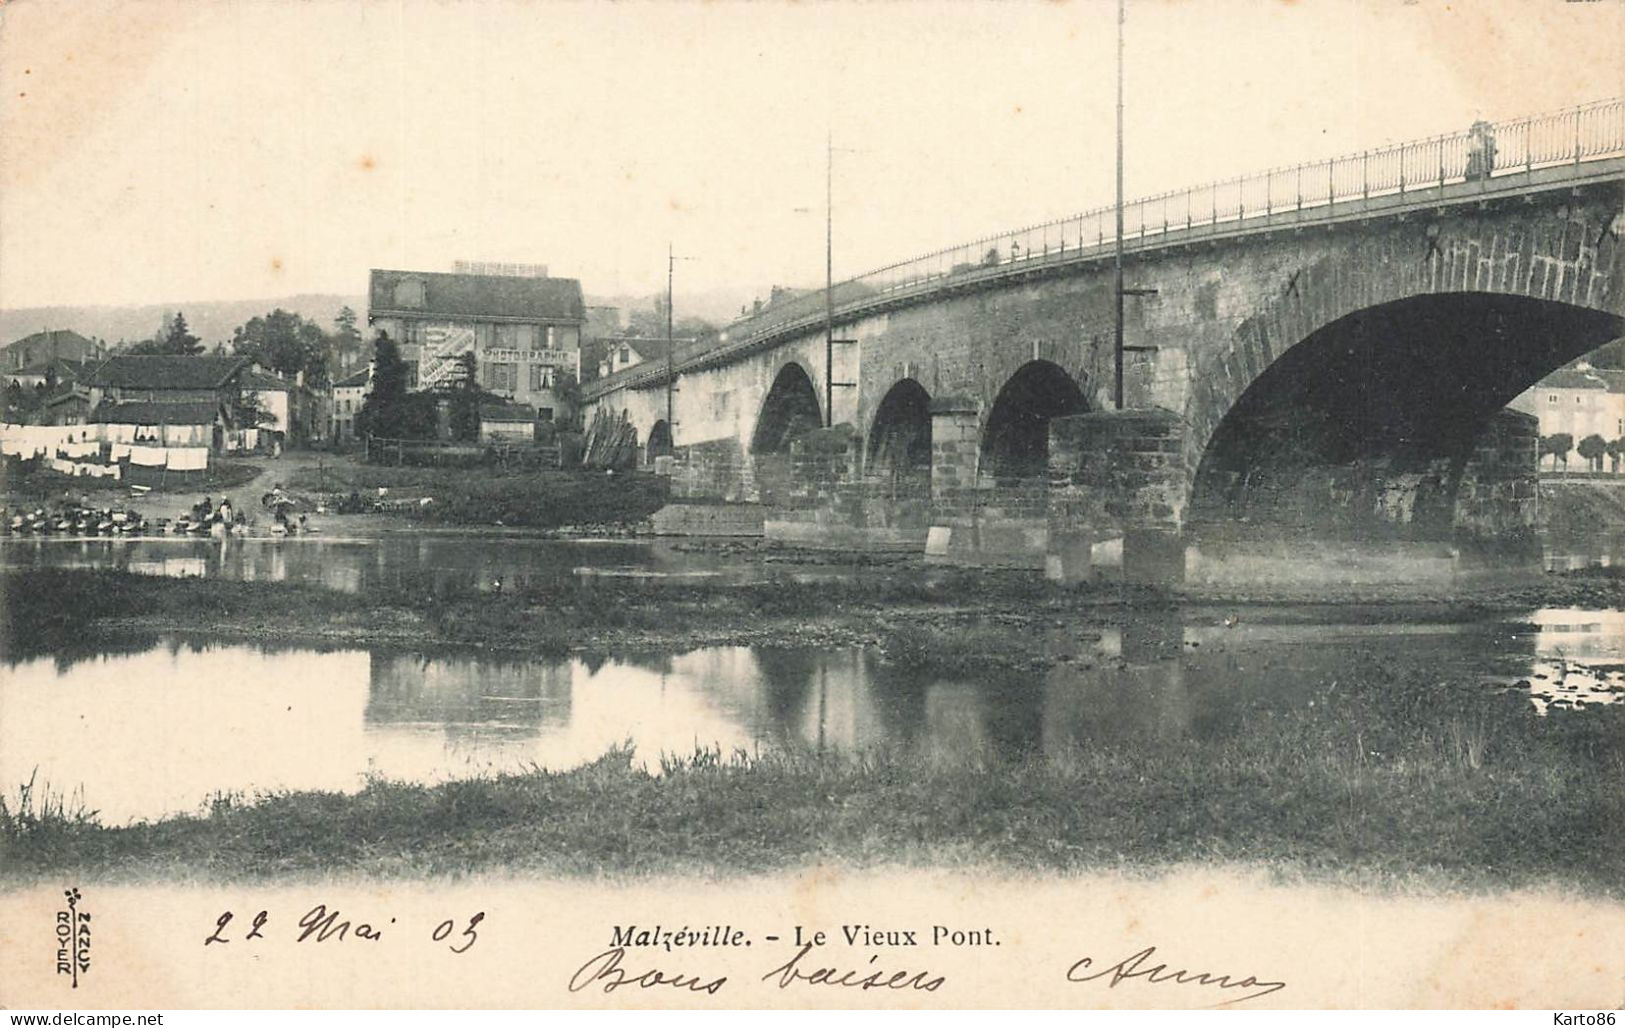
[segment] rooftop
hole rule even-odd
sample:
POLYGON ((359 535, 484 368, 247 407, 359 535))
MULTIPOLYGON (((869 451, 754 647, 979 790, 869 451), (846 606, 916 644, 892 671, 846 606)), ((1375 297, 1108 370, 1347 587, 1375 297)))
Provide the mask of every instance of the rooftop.
POLYGON ((241 388, 258 391, 286 391, 290 392, 297 388, 296 383, 272 374, 250 368, 244 372, 240 380, 241 388))
POLYGON ((502 422, 532 422, 538 419, 534 406, 486 400, 479 404, 479 416, 481 421, 502 422))
POLYGON ((372 269, 369 292, 369 317, 384 314, 435 315, 458 318, 483 318, 540 321, 585 321, 585 307, 578 279, 463 274, 372 269), (422 285, 421 292, 413 288, 414 283, 422 285))
POLYGON ((103 402, 91 414, 92 422, 143 425, 196 425, 213 423, 219 414, 220 404, 211 402, 158 403, 142 401, 103 402))
POLYGON ((13 347, 39 343, 50 343, 56 345, 67 343, 75 343, 94 348, 93 341, 70 329, 59 329, 37 332, 16 340, 0 349, 9 350, 13 347))
POLYGON ((1541 379, 1536 389, 1563 389, 1604 390, 1614 392, 1625 392, 1625 370, 1596 368, 1582 362, 1561 368, 1541 379))
POLYGON ((56 358, 51 360, 38 362, 7 373, 7 377, 32 376, 43 376, 49 371, 54 371, 58 382, 77 381, 87 376, 98 364, 94 361, 75 361, 64 358, 56 358))
POLYGON ((89 384, 96 386, 163 390, 218 389, 248 365, 247 358, 237 357, 160 355, 142 356, 120 355, 105 360, 90 376, 89 384))

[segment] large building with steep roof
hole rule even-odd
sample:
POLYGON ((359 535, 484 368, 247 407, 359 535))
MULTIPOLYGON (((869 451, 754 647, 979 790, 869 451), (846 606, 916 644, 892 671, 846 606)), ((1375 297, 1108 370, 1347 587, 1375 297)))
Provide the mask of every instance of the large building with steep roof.
POLYGON ((11 372, 57 360, 80 362, 99 360, 106 356, 104 345, 71 330, 62 329, 37 332, 19 339, 0 349, 0 369, 11 372))
POLYGON ((449 386, 461 375, 460 357, 473 353, 478 384, 494 395, 549 411, 560 411, 561 403, 555 387, 564 373, 579 380, 581 340, 586 310, 579 281, 530 273, 448 273, 374 269, 370 273, 368 324, 397 342, 419 389, 449 386))
MULTIPOLYGON (((1568 435, 1574 447, 1588 436, 1595 435, 1607 442, 1625 439, 1625 370, 1598 368, 1579 360, 1546 376, 1536 385, 1518 396, 1509 407, 1538 417, 1540 436, 1568 435)), ((1543 455, 1542 468, 1571 470, 1584 467, 1585 461, 1571 451, 1566 462, 1551 454, 1543 455)), ((1608 457, 1601 460, 1599 470, 1622 471, 1625 467, 1617 458, 1608 457)))

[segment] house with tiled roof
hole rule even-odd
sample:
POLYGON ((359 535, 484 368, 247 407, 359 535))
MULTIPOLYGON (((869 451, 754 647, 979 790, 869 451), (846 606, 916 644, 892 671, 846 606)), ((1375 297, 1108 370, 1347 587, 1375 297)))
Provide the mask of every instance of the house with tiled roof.
POLYGON ((328 417, 328 434, 330 439, 339 444, 347 444, 356 441, 355 422, 371 386, 371 364, 332 383, 329 390, 328 417))
POLYGON ((302 377, 291 379, 265 371, 256 365, 244 370, 239 381, 239 388, 245 397, 252 396, 263 418, 256 427, 274 434, 278 440, 291 445, 304 446, 316 437, 323 422, 322 410, 326 400, 303 384, 302 377))
POLYGON ((209 445, 218 450, 223 448, 225 433, 235 426, 232 413, 241 392, 243 378, 251 364, 246 358, 229 356, 117 355, 99 364, 86 381, 92 421, 113 424, 132 424, 144 428, 174 426, 176 431, 162 431, 164 437, 172 437, 185 425, 188 445, 209 445))
MULTIPOLYGON (((1570 364, 1548 375, 1513 401, 1509 407, 1538 417, 1541 437, 1567 434, 1575 447, 1588 436, 1595 435, 1607 442, 1625 439, 1625 370, 1597 368, 1582 360, 1570 364)), ((1547 470, 1584 468, 1586 463, 1570 451, 1567 462, 1550 453, 1542 455, 1541 466, 1547 470)), ((1604 458, 1594 470, 1625 471, 1625 465, 1615 458, 1604 458)))
POLYGON ((579 280, 532 274, 447 273, 373 269, 370 276, 367 320, 375 333, 383 333, 397 343, 417 389, 434 389, 453 385, 462 373, 459 358, 472 352, 479 386, 507 400, 555 411, 562 406, 554 386, 565 373, 579 380, 582 331, 587 313, 579 280))
POLYGON ((0 348, 0 367, 9 373, 57 359, 80 362, 101 360, 106 356, 105 345, 68 329, 38 331, 0 348))
POLYGON ((97 365, 99 361, 80 361, 63 358, 53 358, 4 373, 4 381, 7 386, 16 385, 21 388, 35 388, 43 385, 53 389, 83 381, 97 365))
POLYGON ((624 335, 606 337, 598 341, 602 354, 598 368, 598 377, 604 377, 644 363, 666 360, 669 350, 674 347, 679 349, 693 342, 693 338, 686 337, 672 339, 670 346, 665 338, 624 335))

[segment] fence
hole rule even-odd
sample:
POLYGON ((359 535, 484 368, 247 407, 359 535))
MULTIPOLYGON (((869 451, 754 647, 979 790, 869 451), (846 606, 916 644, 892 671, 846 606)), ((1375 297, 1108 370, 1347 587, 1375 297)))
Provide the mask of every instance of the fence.
POLYGON ((365 458, 366 463, 442 467, 466 467, 492 465, 507 468, 560 467, 560 446, 511 443, 488 443, 450 442, 438 440, 413 440, 368 436, 365 440, 365 458))

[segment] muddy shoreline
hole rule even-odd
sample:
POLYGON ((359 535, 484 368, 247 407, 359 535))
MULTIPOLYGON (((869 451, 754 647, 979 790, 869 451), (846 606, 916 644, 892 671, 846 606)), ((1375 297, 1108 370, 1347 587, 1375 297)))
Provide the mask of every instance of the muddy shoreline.
POLYGON ((882 646, 900 629, 951 634, 975 625, 998 625, 1005 638, 980 636, 989 653, 963 655, 983 663, 1040 666, 1048 659, 1023 639, 1032 630, 1089 629, 1141 615, 1165 616, 1174 609, 1186 620, 1338 621, 1370 624, 1451 623, 1554 607, 1625 610, 1625 578, 1607 569, 1546 575, 1536 581, 1507 585, 1484 584, 1434 596, 1403 589, 1350 589, 1331 596, 1296 590, 1225 591, 1136 589, 1110 585, 1056 586, 1027 571, 920 567, 916 558, 881 556, 862 577, 797 578, 793 571, 827 566, 830 554, 759 547, 750 556, 792 569, 783 579, 753 582, 644 582, 610 579, 578 580, 512 589, 506 594, 459 587, 410 585, 353 594, 296 584, 147 576, 113 571, 23 569, 0 572, 6 652, 44 653, 60 642, 78 649, 104 634, 159 633, 265 642, 395 646, 420 649, 473 646, 500 652, 553 655, 606 650, 684 650, 707 645, 882 646))

